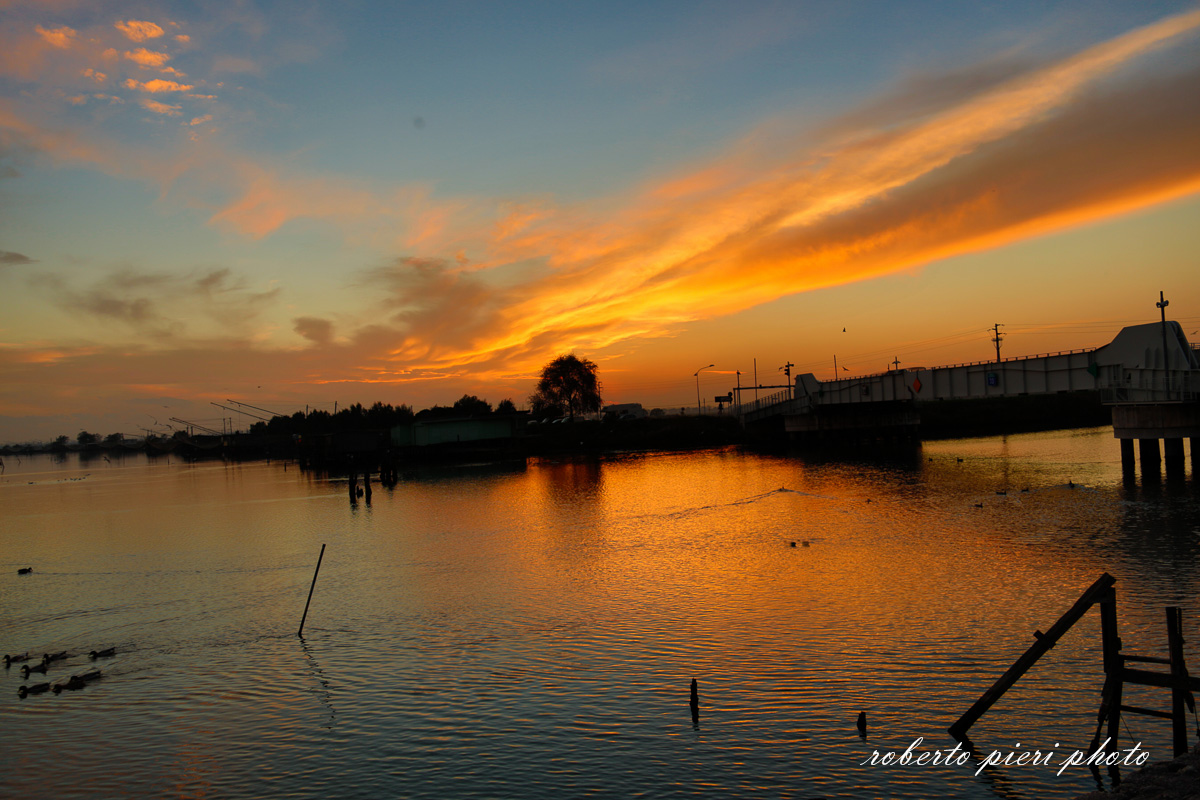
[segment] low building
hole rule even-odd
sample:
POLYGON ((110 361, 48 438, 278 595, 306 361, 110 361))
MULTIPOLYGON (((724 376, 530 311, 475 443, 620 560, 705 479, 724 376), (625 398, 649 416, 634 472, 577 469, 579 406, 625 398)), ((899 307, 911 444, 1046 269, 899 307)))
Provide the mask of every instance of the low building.
POLYGON ((613 404, 605 407, 603 412, 606 417, 617 419, 641 419, 646 417, 647 413, 640 403, 626 403, 622 404, 613 404))

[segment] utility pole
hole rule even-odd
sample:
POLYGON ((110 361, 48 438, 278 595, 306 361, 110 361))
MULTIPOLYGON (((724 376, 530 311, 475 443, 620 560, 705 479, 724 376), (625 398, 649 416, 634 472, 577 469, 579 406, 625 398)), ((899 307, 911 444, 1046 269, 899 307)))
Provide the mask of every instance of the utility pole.
POLYGON ((1160 290, 1160 300, 1155 306, 1160 310, 1163 345, 1163 350, 1165 382, 1165 387, 1168 393, 1170 390, 1170 383, 1169 360, 1167 345, 1167 336, 1165 322, 1165 308, 1169 305, 1169 301, 1165 300, 1163 291, 1160 290))
POLYGON ((993 330, 995 335, 992 340, 995 344, 996 350, 996 362, 997 364, 1001 363, 1000 350, 1002 337, 1005 335, 1000 333, 999 328, 1002 326, 998 323, 995 323, 993 330))

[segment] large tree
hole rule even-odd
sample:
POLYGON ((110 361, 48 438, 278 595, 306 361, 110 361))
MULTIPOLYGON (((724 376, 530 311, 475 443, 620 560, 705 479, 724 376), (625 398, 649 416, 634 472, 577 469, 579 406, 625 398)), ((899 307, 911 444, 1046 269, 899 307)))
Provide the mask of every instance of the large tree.
POLYGON ((553 413, 560 415, 565 413, 573 418, 577 414, 601 411, 601 386, 597 378, 597 364, 585 358, 581 359, 571 353, 554 359, 543 368, 535 393, 529 399, 534 414, 553 413))

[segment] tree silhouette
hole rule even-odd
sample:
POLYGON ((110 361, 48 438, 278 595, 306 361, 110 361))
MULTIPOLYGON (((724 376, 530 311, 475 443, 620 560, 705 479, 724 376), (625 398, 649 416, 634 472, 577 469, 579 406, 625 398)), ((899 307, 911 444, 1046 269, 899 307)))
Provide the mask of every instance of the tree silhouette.
POLYGON ((572 354, 557 357, 544 367, 535 392, 529 399, 534 414, 550 413, 557 415, 568 414, 572 419, 577 413, 598 412, 601 407, 601 386, 597 378, 597 365, 586 358, 582 359, 572 354))
POLYGON ((453 408, 458 414, 473 415, 483 415, 490 414, 492 410, 490 403, 475 396, 464 394, 461 398, 454 403, 453 408))

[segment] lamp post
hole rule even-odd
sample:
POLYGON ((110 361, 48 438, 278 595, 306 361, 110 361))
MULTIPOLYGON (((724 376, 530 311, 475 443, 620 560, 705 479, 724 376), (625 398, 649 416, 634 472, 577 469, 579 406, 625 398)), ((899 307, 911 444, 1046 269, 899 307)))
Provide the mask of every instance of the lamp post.
POLYGON ((703 369, 711 368, 715 364, 711 364, 700 368, 693 374, 696 379, 698 418, 701 413, 701 401, 699 389, 699 383, 698 376, 703 369))
POLYGON ((1167 346, 1167 334, 1165 324, 1165 308, 1169 305, 1169 301, 1165 300, 1164 293, 1160 290, 1160 300, 1155 306, 1159 308, 1161 316, 1161 328, 1163 343, 1163 350, 1164 384, 1166 392, 1169 394, 1170 390, 1169 356, 1167 346))

